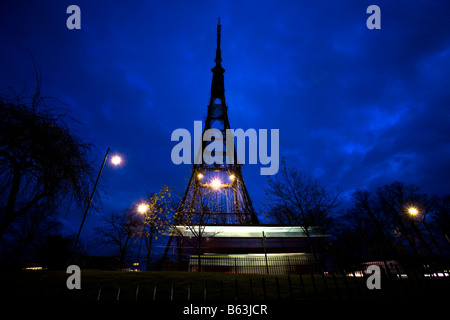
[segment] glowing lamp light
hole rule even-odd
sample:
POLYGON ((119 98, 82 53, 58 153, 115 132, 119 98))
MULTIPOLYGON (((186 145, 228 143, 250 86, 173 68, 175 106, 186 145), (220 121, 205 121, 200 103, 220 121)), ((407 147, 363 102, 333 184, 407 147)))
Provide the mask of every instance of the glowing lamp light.
POLYGON ((198 173, 197 177, 200 181, 204 176, 202 173, 198 173))
POLYGON ((413 216, 417 216, 415 215, 419 214, 419 210, 417 208, 413 207, 409 207, 408 209, 408 213, 413 216))
POLYGON ((221 180, 216 178, 212 180, 210 184, 212 188, 217 190, 218 189, 222 186, 222 182, 220 181, 221 180))
POLYGON ((145 203, 142 203, 138 205, 137 211, 142 214, 146 213, 148 211, 149 207, 149 205, 145 203))
POLYGON ((114 165, 120 165, 122 161, 121 157, 116 155, 112 157, 111 162, 114 165))
POLYGON ((235 179, 235 175, 231 174, 230 177, 229 175, 230 181, 234 181, 235 179))

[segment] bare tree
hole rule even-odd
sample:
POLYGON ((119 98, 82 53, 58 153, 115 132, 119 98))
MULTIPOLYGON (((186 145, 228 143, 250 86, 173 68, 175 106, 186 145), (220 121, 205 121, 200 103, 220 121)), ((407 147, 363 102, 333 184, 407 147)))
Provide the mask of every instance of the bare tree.
POLYGON ((117 248, 118 252, 118 262, 119 268, 124 268, 129 248, 131 243, 130 241, 135 234, 139 220, 133 207, 125 209, 120 213, 113 213, 103 217, 104 226, 95 228, 98 237, 101 244, 117 248))
POLYGON ((44 243, 47 237, 58 232, 61 225, 57 219, 57 215, 47 208, 38 205, 32 208, 28 214, 20 216, 11 224, 7 234, 2 244, 1 254, 4 255, 0 259, 3 263, 12 266, 19 266, 27 262, 36 261, 37 257, 36 255, 39 249, 44 243))
MULTIPOLYGON (((388 218, 383 213, 379 208, 379 205, 374 194, 366 190, 356 190, 353 194, 353 206, 346 211, 340 218, 343 229, 341 238, 346 236, 347 234, 351 234, 353 239, 347 243, 352 247, 358 246, 361 249, 360 256, 354 258, 372 258, 381 259, 385 261, 391 258, 395 253, 399 253, 398 248, 395 242, 395 237, 388 218)), ((350 251, 346 248, 342 248, 342 251, 350 251)))
POLYGON ((66 122, 68 116, 48 107, 47 102, 51 99, 41 96, 40 92, 41 86, 40 74, 36 70, 36 89, 34 95, 27 103, 22 94, 17 94, 11 98, 4 96, 0 96, 0 240, 7 231, 9 227, 18 217, 27 215, 35 208, 39 206, 48 207, 51 213, 59 204, 70 202, 73 198, 81 207, 85 202, 89 184, 92 180, 92 171, 91 164, 88 160, 89 145, 73 135, 66 122))
POLYGON ((440 256, 443 256, 443 251, 437 240, 437 239, 433 233, 433 226, 430 226, 429 222, 427 221, 427 217, 430 216, 438 217, 440 212, 441 214, 443 207, 441 206, 442 200, 437 196, 428 196, 427 194, 423 194, 418 198, 419 203, 414 204, 418 214, 417 220, 413 217, 412 222, 415 223, 416 221, 420 222, 424 230, 426 230, 428 237, 440 256))
POLYGON ((438 255, 444 255, 443 245, 446 236, 435 226, 445 227, 445 207, 441 198, 421 193, 416 185, 409 185, 399 182, 395 182, 378 187, 374 193, 364 190, 357 190, 353 195, 353 206, 340 218, 344 227, 340 238, 344 239, 346 233, 356 234, 355 242, 359 242, 366 252, 360 258, 381 259, 385 261, 394 257, 406 256, 412 253, 416 258, 425 255, 430 256, 434 255, 433 246, 438 255))
POLYGON ((433 226, 437 233, 443 241, 445 246, 450 250, 450 195, 446 195, 440 199, 435 213, 432 218, 433 226))
MULTIPOLYGON (((392 228, 395 228, 401 237, 406 240, 415 255, 422 255, 423 253, 430 256, 434 254, 429 242, 435 242, 430 230, 431 239, 428 242, 424 234, 422 228, 426 229, 425 217, 431 212, 435 210, 435 205, 432 203, 437 201, 433 198, 431 198, 426 194, 419 193, 419 187, 412 184, 408 185, 401 182, 394 182, 377 188, 377 201, 379 206, 379 210, 389 219, 392 228), (419 217, 415 217, 409 213, 410 208, 416 208, 419 217), (421 226, 416 222, 423 221, 421 226)), ((440 252, 439 245, 436 249, 440 252)))
POLYGON ((268 186, 265 194, 269 196, 269 202, 265 204, 268 208, 265 212, 266 216, 279 223, 298 225, 302 227, 305 233, 309 247, 315 259, 317 259, 317 254, 313 244, 311 231, 313 227, 319 228, 323 233, 329 225, 331 221, 331 215, 336 209, 338 205, 339 192, 332 193, 328 191, 316 180, 298 171, 294 168, 288 168, 284 160, 282 162, 282 169, 272 178, 268 175, 268 186))

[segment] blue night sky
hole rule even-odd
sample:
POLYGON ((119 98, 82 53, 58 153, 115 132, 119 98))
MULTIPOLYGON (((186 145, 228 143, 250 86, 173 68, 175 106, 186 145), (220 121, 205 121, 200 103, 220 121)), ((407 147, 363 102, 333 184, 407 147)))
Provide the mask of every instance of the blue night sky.
MULTIPOLYGON (((441 195, 449 193, 450 171, 450 47, 450 2, 429 0, 411 1, 245 1, 70 1, 3 1, 0 5, 0 92, 7 93, 9 87, 33 95, 35 82, 31 52, 42 74, 42 95, 59 98, 65 105, 49 101, 57 107, 63 107, 80 123, 70 123, 74 133, 95 146, 90 157, 98 169, 108 146, 127 160, 121 168, 105 167, 100 182, 102 206, 88 218, 88 229, 106 212, 119 211, 138 202, 147 192, 158 191, 163 183, 184 193, 190 175, 191 165, 173 165, 170 155, 175 143, 170 140, 173 129, 185 128, 192 132, 194 121, 205 119, 209 99, 216 44, 216 23, 219 15, 222 23, 222 53, 229 118, 232 128, 280 129, 280 157, 284 156, 288 165, 318 178, 330 189, 341 189, 344 200, 357 188, 374 188, 396 180, 421 186, 421 191, 441 195), (381 9, 381 30, 370 30, 366 27, 367 7, 376 3, 381 9), (81 30, 68 30, 66 8, 74 3, 81 8, 81 30)), ((262 207, 266 177, 258 174, 261 164, 243 166, 245 180, 256 211, 262 207)), ((78 213, 63 219, 68 233, 76 233, 82 215, 78 213)))

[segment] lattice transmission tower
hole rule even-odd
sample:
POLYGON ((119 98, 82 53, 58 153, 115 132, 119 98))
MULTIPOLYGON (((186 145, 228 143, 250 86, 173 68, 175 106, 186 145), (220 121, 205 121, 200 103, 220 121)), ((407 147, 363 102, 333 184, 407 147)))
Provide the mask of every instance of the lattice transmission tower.
MULTIPOLYGON (((221 26, 219 17, 217 28, 217 44, 215 60, 215 65, 211 70, 213 74, 211 88, 211 95, 202 136, 210 129, 215 129, 223 135, 223 155, 211 154, 215 157, 222 157, 222 164, 218 163, 209 164, 202 153, 202 161, 194 161, 190 179, 177 213, 181 223, 183 223, 183 217, 201 217, 203 223, 214 224, 259 224, 258 218, 255 212, 242 175, 241 166, 237 160, 237 155, 234 145, 231 153, 227 154, 226 145, 227 130, 230 126, 225 98, 224 77, 225 70, 222 66, 221 49, 221 26)), ((199 153, 206 149, 216 140, 208 141, 201 140, 199 153)))

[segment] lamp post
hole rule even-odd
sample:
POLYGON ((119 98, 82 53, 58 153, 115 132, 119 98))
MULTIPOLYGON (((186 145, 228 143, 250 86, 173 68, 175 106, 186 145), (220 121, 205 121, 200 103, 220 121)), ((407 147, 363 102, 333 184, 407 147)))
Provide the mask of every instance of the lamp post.
MULTIPOLYGON (((149 208, 149 205, 143 202, 138 205, 137 210, 138 213, 144 216, 143 220, 145 219, 145 216, 149 208)), ((142 240, 143 236, 141 236, 136 260, 139 265, 139 269, 140 267, 140 255, 142 240)), ((145 224, 143 221, 142 227, 142 235, 144 234, 145 230, 145 224)))
POLYGON ((262 231, 263 240, 264 252, 265 257, 266 269, 267 274, 269 274, 268 260, 267 257, 267 246, 266 237, 264 231, 262 231))
MULTIPOLYGON (((100 169, 96 180, 92 191, 89 199, 88 203, 84 212, 83 218, 73 245, 71 253, 71 258, 73 257, 78 240, 83 226, 88 212, 90 207, 91 206, 93 197, 98 183, 109 153, 110 153, 110 148, 108 147, 107 151, 100 169)), ((119 165, 122 161, 122 160, 119 155, 114 155, 112 159, 112 164, 115 165, 119 165)))

